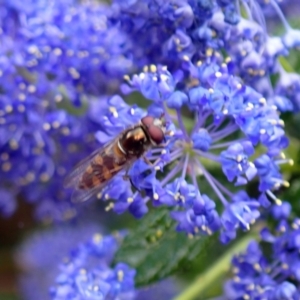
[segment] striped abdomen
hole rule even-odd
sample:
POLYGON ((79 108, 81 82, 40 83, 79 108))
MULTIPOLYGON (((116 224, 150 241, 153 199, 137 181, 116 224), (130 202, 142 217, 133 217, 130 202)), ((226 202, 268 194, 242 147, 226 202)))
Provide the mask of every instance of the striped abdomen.
POLYGON ((79 183, 79 189, 90 189, 101 185, 105 183, 113 177, 124 168, 127 164, 127 160, 125 155, 121 151, 118 146, 117 142, 112 145, 95 156, 83 174, 81 179, 79 183))

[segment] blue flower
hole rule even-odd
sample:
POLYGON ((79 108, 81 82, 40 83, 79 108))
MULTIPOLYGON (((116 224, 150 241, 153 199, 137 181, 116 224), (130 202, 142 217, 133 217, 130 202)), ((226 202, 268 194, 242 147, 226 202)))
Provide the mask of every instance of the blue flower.
POLYGON ((233 278, 227 281, 224 287, 224 296, 228 299, 237 299, 241 298, 258 299, 269 299, 273 300, 286 299, 297 299, 300 297, 298 285, 300 279, 299 268, 299 251, 300 247, 299 238, 299 220, 295 219, 290 226, 287 221, 281 221, 275 234, 271 233, 267 228, 263 229, 261 233, 261 240, 271 244, 271 252, 265 254, 263 248, 255 241, 250 242, 245 252, 234 257, 232 261, 233 278))

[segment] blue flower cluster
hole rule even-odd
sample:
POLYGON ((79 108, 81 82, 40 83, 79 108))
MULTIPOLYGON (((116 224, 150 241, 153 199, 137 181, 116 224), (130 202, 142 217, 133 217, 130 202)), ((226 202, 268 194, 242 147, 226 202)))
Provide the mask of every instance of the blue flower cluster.
POLYGON ((124 234, 119 232, 114 235, 103 236, 99 233, 99 227, 93 223, 89 222, 90 223, 78 226, 71 226, 67 225, 43 232, 38 232, 27 240, 18 250, 16 256, 16 260, 19 266, 23 269, 23 274, 20 279, 20 285, 23 295, 26 299, 46 299, 49 295, 49 286, 56 284, 50 289, 51 299, 133 299, 135 298, 134 283, 135 271, 131 269, 125 264, 119 263, 113 268, 109 267, 112 259, 124 234), (58 270, 58 261, 62 262, 58 270))
POLYGON ((133 290, 134 271, 124 264, 118 264, 112 269, 109 265, 120 243, 124 237, 124 233, 116 233, 104 236, 99 234, 104 230, 95 222, 93 214, 77 223, 60 224, 46 230, 39 230, 28 236, 18 248, 15 254, 16 265, 21 271, 19 277, 18 287, 22 295, 22 299, 49 299, 49 293, 53 299, 128 299, 142 300, 150 298, 153 293, 162 299, 168 299, 176 294, 179 289, 175 281, 171 278, 150 286, 133 290), (90 288, 89 283, 93 282, 90 288))
POLYGON ((22 295, 22 299, 30 300, 33 299, 49 299, 49 287, 53 285, 57 276, 59 270, 58 265, 69 254, 72 249, 75 249, 80 241, 85 241, 89 239, 95 234, 104 231, 101 227, 94 222, 85 219, 81 224, 62 224, 59 226, 55 226, 50 229, 37 231, 27 237, 18 248, 15 254, 15 261, 20 272, 18 280, 18 286, 22 295))
POLYGON ((278 60, 279 56, 288 56, 290 50, 298 48, 300 40, 300 31, 291 27, 287 21, 279 5, 293 7, 297 10, 297 6, 287 1, 278 1, 274 0, 266 1, 255 0, 251 1, 242 0, 238 1, 198 1, 190 0, 158 1, 148 0, 143 2, 137 1, 114 1, 114 18, 120 22, 122 27, 130 37, 146 50, 148 64, 160 64, 167 65, 170 71, 176 70, 186 59, 195 61, 212 56, 222 56, 225 52, 225 57, 230 67, 245 83, 250 84, 268 100, 272 101, 283 111, 295 109, 299 111, 299 79, 296 74, 285 72, 278 60), (267 17, 270 13, 277 17, 284 28, 283 36, 277 36, 268 30, 268 22, 273 20, 267 17), (279 75, 279 79, 276 84, 272 85, 270 77, 273 73, 279 75))
POLYGON ((271 233, 268 229, 263 229, 261 233, 262 241, 269 243, 272 250, 268 253, 264 253, 264 247, 259 245, 256 241, 250 243, 245 253, 235 256, 232 261, 233 271, 234 277, 225 284, 224 293, 227 299, 257 299, 284 300, 291 299, 295 300, 300 298, 299 285, 300 276, 299 271, 299 253, 300 247, 299 243, 300 231, 300 219, 295 219, 290 225, 285 219, 279 223, 275 234, 271 233))
POLYGON ((49 220, 60 220, 72 217, 76 212, 73 206, 66 201, 71 193, 63 191, 61 182, 66 173, 81 159, 95 148, 93 134, 95 130, 93 123, 86 115, 88 99, 117 89, 119 79, 132 68, 133 64, 131 59, 130 40, 126 38, 126 34, 108 20, 109 13, 108 8, 96 2, 88 1, 82 4, 70 0, 64 1, 24 1, 17 0, 1 1, 0 14, 0 145, 1 202, 0 209, 1 215, 10 216, 16 208, 15 198, 19 194, 28 201, 36 204, 36 215, 38 219, 49 220))
POLYGON ((73 250, 60 267, 60 274, 56 277, 56 286, 50 289, 51 299, 59 300, 76 299, 134 299, 135 294, 134 283, 135 270, 131 269, 128 265, 119 262, 113 269, 109 265, 118 245, 118 239, 122 236, 103 236, 96 234, 88 242, 81 244, 77 248, 73 250))
MULTIPOLYGON (((171 193, 177 195, 180 184, 187 184, 187 194, 197 193, 196 177, 201 173, 213 186, 226 209, 226 223, 232 235, 240 220, 245 228, 258 216, 257 201, 243 197, 242 206, 234 209, 218 190, 222 189, 232 199, 231 194, 204 170, 205 164, 195 158, 195 154, 219 163, 226 177, 237 185, 244 184, 257 175, 260 179, 261 203, 266 204, 273 188, 287 183, 282 180, 278 167, 283 160, 278 157, 287 144, 276 107, 282 111, 297 109, 299 100, 299 76, 283 70, 278 60, 279 55, 286 55, 299 45, 299 33, 288 24, 277 2, 272 0, 268 4, 257 1, 248 2, 176 0, 172 1, 114 1, 109 7, 94 1, 27 1, 26 9, 20 0, 4 0, 0 10, 0 43, 5 46, 0 49, 0 146, 1 206, 1 215, 11 215, 16 207, 16 198, 20 193, 28 202, 35 203, 37 219, 60 220, 73 217, 77 209, 68 201, 71 192, 63 190, 61 181, 72 166, 95 149, 94 134, 102 142, 130 124, 135 123, 141 114, 136 107, 134 117, 117 118, 119 123, 117 129, 111 119, 101 122, 102 106, 111 105, 116 111, 109 111, 115 117, 123 103, 110 104, 99 95, 110 95, 119 90, 122 76, 128 83, 120 88, 123 92, 138 91, 153 102, 147 112, 156 116, 164 112, 174 135, 156 163, 157 168, 176 161, 183 153, 187 154, 162 183, 154 182, 153 175, 142 180, 136 174, 133 179, 151 197, 170 203, 169 195, 162 197, 162 190, 182 166, 184 171, 176 187, 168 185, 171 193), (264 13, 270 6, 279 17, 285 29, 285 34, 280 37, 269 36, 264 13), (180 110, 185 105, 196 119, 193 130, 187 134, 180 110), (253 161, 248 160, 259 143, 266 147, 266 154, 253 161), (280 77, 275 86, 270 84, 270 75, 279 72, 280 77), (193 174, 189 183, 183 181, 190 171, 191 161, 193 165, 193 174), (240 211, 236 218, 232 218, 232 209, 240 211), (225 141, 229 134, 235 135, 231 141, 225 141), (234 140, 239 131, 245 135, 234 140)), ((191 233, 201 227, 207 232, 215 231, 221 224, 210 198, 201 199, 201 209, 207 216, 194 214, 192 202, 188 202, 188 218, 193 220, 188 227, 184 215, 176 215, 185 230, 191 233)), ((104 191, 107 197, 122 198, 115 209, 124 211, 128 206, 138 217, 146 213, 145 199, 138 194, 132 197, 131 189, 119 178, 115 178, 123 187, 118 196, 108 189, 104 191)), ((137 167, 143 174, 147 166, 140 163, 137 167)))
MULTIPOLYGON (((282 158, 282 151, 288 144, 283 127, 283 122, 279 117, 275 107, 267 101, 264 97, 231 73, 226 63, 210 59, 206 61, 199 61, 195 64, 187 60, 185 66, 173 75, 168 71, 166 67, 151 65, 142 72, 127 79, 127 84, 122 86, 123 92, 137 91, 154 103, 148 108, 148 114, 158 117, 163 113, 167 123, 166 145, 149 151, 146 157, 153 162, 153 167, 140 160, 135 163, 129 173, 132 183, 139 190, 133 194, 129 183, 117 177, 102 191, 103 199, 113 199, 115 203, 108 204, 110 208, 122 213, 127 207, 137 218, 147 212, 146 202, 151 199, 154 206, 166 205, 181 209, 171 214, 178 222, 178 229, 193 235, 199 232, 209 234, 222 228, 222 240, 226 242, 235 237, 236 229, 240 227, 246 230, 259 216, 259 207, 270 205, 270 201, 280 205, 280 201, 271 191, 289 183, 284 181, 280 172, 279 165, 289 161, 282 158), (219 165, 228 181, 241 190, 231 191, 209 172, 209 165, 219 165), (245 184, 258 178, 260 195, 256 198, 250 198, 244 190, 245 184), (214 193, 207 195, 201 192, 200 179, 204 179, 214 193), (185 125, 186 121, 181 113, 182 106, 189 108, 189 129, 185 125), (216 198, 220 201, 224 208, 221 214, 216 210, 216 198), (256 151, 259 145, 264 146, 264 150, 256 151), (161 181, 157 179, 160 173, 164 175, 161 181), (146 194, 145 198, 138 191, 142 191, 146 194)), ((97 137, 102 143, 107 135, 115 136, 128 124, 134 124, 143 114, 139 108, 126 105, 119 96, 114 96, 108 102, 108 108, 100 118, 103 132, 99 131, 97 137)))

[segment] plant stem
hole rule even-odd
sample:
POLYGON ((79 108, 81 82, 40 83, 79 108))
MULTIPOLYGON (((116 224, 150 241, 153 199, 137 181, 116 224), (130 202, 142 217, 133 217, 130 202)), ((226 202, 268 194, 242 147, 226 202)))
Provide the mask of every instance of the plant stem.
POLYGON ((256 231, 254 231, 242 238, 231 247, 205 272, 197 277, 182 293, 172 300, 193 300, 201 296, 201 294, 221 276, 228 272, 233 255, 242 252, 247 246, 250 241, 258 238, 256 231))

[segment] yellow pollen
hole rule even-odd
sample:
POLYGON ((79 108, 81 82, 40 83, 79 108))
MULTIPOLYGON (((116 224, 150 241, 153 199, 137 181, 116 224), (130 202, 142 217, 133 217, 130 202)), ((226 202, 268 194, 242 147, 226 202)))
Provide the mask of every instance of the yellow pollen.
POLYGON ((266 103, 266 99, 263 97, 259 99, 259 101, 260 103, 265 105, 266 103))
POLYGON ((28 88, 27 88, 30 93, 34 93, 36 91, 36 87, 33 85, 29 85, 28 88))
POLYGON ((255 263, 254 266, 253 266, 256 271, 261 271, 261 268, 259 264, 257 263, 255 263))
POLYGON ((49 123, 44 123, 43 125, 43 129, 47 131, 50 130, 51 126, 49 123))
POLYGON ((108 204, 109 205, 105 207, 105 211, 109 211, 110 210, 114 207, 114 203, 112 202, 108 204))
POLYGON ((49 181, 50 177, 47 173, 42 173, 40 176, 40 181, 45 182, 49 181))
POLYGON ((123 78, 124 80, 129 81, 130 81, 130 79, 129 75, 124 75, 123 78))
POLYGON ((131 203, 135 200, 131 197, 128 197, 127 200, 128 203, 131 203))
POLYGON ((189 57, 187 55, 183 55, 183 60, 188 61, 189 61, 189 57))
POLYGON ((21 93, 18 95, 19 102, 20 101, 24 101, 26 98, 25 94, 21 93))
POLYGON ((70 132, 69 128, 65 127, 61 129, 61 132, 64 133, 62 134, 66 136, 70 134, 70 132))
POLYGON ((224 115, 227 115, 229 111, 227 110, 229 109, 224 109, 223 112, 224 115))
POLYGON ((206 55, 208 56, 212 56, 213 52, 213 49, 209 48, 206 50, 206 55))
POLYGON ((147 73, 149 69, 149 67, 147 65, 143 67, 143 72, 147 73))
POLYGON ((62 54, 62 50, 59 48, 55 48, 53 51, 53 52, 56 56, 60 56, 62 54))
POLYGON ((222 73, 218 71, 215 73, 215 75, 217 78, 222 77, 222 73))
POLYGON ((6 162, 2 164, 2 169, 4 172, 8 172, 11 168, 11 164, 12 163, 6 162))
POLYGON ((266 132, 266 130, 265 129, 261 129, 260 132, 260 134, 265 134, 266 132))
POLYGON ((161 74, 160 77, 161 81, 167 82, 166 81, 168 80, 168 76, 164 74, 161 74))
POLYGON ((71 76, 75 79, 76 79, 80 78, 80 74, 79 73, 75 68, 71 67, 70 69, 69 67, 69 72, 71 76))
POLYGON ((286 230, 287 229, 283 226, 280 226, 279 229, 280 232, 285 232, 286 230))
POLYGON ((59 103, 60 102, 63 100, 63 96, 59 94, 54 97, 55 102, 59 103))
POLYGON ((252 168, 256 167, 255 166, 253 162, 249 162, 248 165, 252 168))
POLYGON ((153 194, 153 199, 156 200, 160 199, 159 198, 159 195, 156 193, 153 194))
POLYGON ((118 279, 118 281, 123 281, 124 276, 124 272, 121 270, 120 269, 117 273, 118 279))
POLYGON ((96 292, 99 291, 99 286, 98 285, 94 285, 92 289, 94 289, 92 290, 96 292))
POLYGON ((52 127, 55 129, 59 128, 60 127, 60 123, 57 121, 55 121, 52 123, 52 127))
POLYGON ((10 140, 9 143, 10 148, 14 150, 18 149, 18 144, 16 140, 10 140))
POLYGON ((13 111, 13 107, 11 105, 7 105, 5 108, 5 110, 7 113, 11 113, 13 111))
POLYGON ((151 66, 150 64, 150 70, 152 73, 156 73, 157 71, 157 67, 156 66, 152 64, 151 66))
POLYGON ((210 94, 213 94, 214 93, 214 89, 210 88, 208 89, 210 90, 208 90, 210 94))
POLYGON ((274 200, 276 205, 281 206, 282 205, 282 201, 278 198, 277 198, 274 200))
POLYGON ((238 155, 236 158, 236 161, 240 163, 241 162, 243 158, 242 155, 238 155))
POLYGON ((116 119, 118 117, 118 113, 116 109, 116 108, 111 106, 110 108, 109 106, 109 111, 110 111, 116 119))
POLYGON ((291 184, 287 181, 283 181, 283 183, 282 183, 284 187, 287 187, 287 189, 290 185, 291 184))
POLYGON ((97 244, 101 242, 103 238, 101 234, 97 233, 95 234, 94 234, 93 238, 93 242, 97 244))

